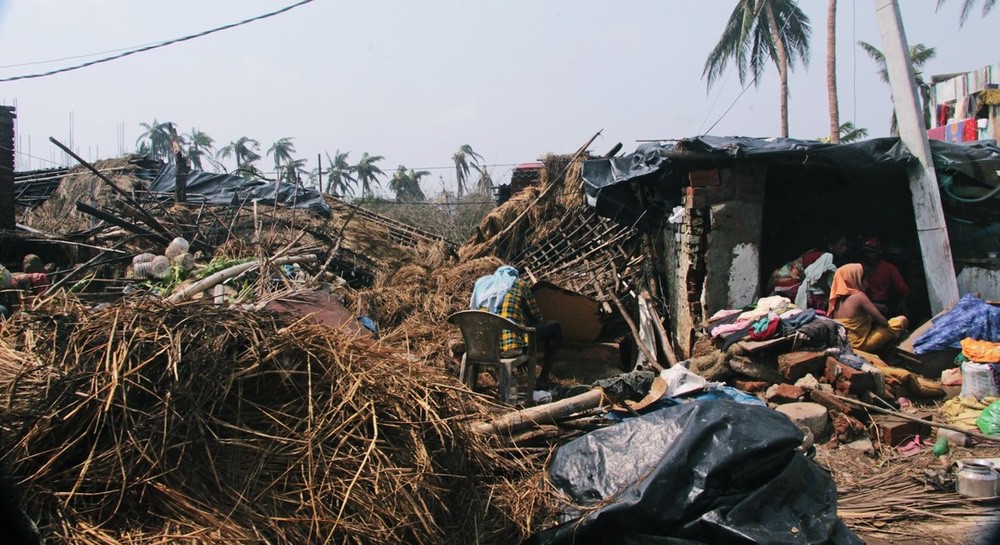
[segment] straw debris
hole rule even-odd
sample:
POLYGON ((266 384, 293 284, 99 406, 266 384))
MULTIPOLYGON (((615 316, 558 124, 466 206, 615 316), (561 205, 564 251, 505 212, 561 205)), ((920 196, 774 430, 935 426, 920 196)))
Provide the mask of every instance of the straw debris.
POLYGON ((73 317, 64 350, 21 353, 28 330, 46 338, 31 341, 39 347, 58 335, 58 323, 19 325, 20 317, 0 333, 0 389, 6 402, 0 414, 4 462, 23 492, 28 513, 46 535, 72 543, 470 543, 507 543, 522 540, 538 515, 542 493, 517 482, 538 477, 514 460, 501 458, 468 431, 464 421, 485 414, 476 394, 463 390, 437 366, 417 363, 373 340, 270 313, 201 304, 167 306, 155 300, 135 300, 73 317))

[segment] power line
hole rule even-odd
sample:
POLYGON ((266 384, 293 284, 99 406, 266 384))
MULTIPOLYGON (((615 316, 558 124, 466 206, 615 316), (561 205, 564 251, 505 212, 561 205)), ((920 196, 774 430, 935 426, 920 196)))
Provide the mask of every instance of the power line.
POLYGON ((144 52, 205 36, 214 33, 244 25, 253 22, 275 16, 311 2, 314 0, 301 0, 301 1, 277 10, 237 22, 218 27, 197 33, 139 48, 130 50, 120 54, 107 57, 68 67, 52 70, 47 72, 4 78, 0 78, 0 82, 7 82, 19 80, 39 78, 80 69, 102 63, 108 62, 138 53, 144 52))
POLYGON ((35 61, 4 65, 0 65, 0 69, 11 68, 53 63, 62 61, 93 57, 99 55, 121 52, 157 44, 158 42, 151 42, 142 44, 102 51, 85 54, 67 56, 54 59, 35 61))

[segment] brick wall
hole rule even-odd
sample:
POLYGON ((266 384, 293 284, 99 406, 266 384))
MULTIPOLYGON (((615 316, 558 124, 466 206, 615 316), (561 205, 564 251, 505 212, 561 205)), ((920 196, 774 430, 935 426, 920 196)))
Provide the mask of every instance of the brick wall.
POLYGON ((741 167, 690 171, 684 193, 685 216, 674 237, 667 237, 665 249, 667 276, 676 284, 668 288, 672 310, 670 327, 684 358, 688 356, 695 340, 695 334, 705 319, 730 301, 731 286, 738 280, 745 287, 757 273, 757 263, 748 271, 739 271, 733 266, 736 248, 759 247, 765 168, 758 165, 746 165, 741 167), (739 273, 749 278, 734 278, 739 273))

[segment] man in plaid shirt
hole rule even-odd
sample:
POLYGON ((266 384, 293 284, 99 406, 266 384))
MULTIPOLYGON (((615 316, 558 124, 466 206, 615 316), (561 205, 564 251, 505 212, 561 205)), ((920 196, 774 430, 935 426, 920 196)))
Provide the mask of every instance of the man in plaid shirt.
MULTIPOLYGON (((542 367, 536 384, 539 389, 549 389, 552 385, 549 380, 549 375, 562 341, 561 324, 556 321, 544 321, 530 287, 523 279, 517 278, 517 271, 513 267, 505 266, 498 269, 492 277, 484 277, 480 280, 492 280, 501 286, 507 285, 500 278, 510 281, 513 275, 513 282, 503 295, 495 309, 485 300, 479 300, 475 289, 473 296, 473 305, 481 310, 490 311, 520 324, 535 328, 538 341, 544 348, 544 353, 542 367)), ((504 357, 511 357, 523 352, 527 343, 526 336, 519 335, 509 330, 503 330, 501 340, 501 349, 504 357)), ((484 298, 493 292, 483 289, 484 298)))

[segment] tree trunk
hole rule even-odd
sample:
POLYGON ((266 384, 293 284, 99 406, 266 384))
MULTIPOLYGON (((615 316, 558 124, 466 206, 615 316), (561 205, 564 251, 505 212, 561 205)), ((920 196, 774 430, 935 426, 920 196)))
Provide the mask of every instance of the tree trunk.
POLYGON ((785 138, 789 137, 788 120, 788 61, 786 49, 779 32, 779 28, 770 2, 765 0, 764 5, 772 39, 778 56, 778 65, 780 80, 780 105, 781 127, 781 136, 785 138))
POLYGON ((836 16, 837 0, 828 0, 827 41, 827 78, 830 124, 830 143, 840 143, 840 126, 836 76, 836 16))

